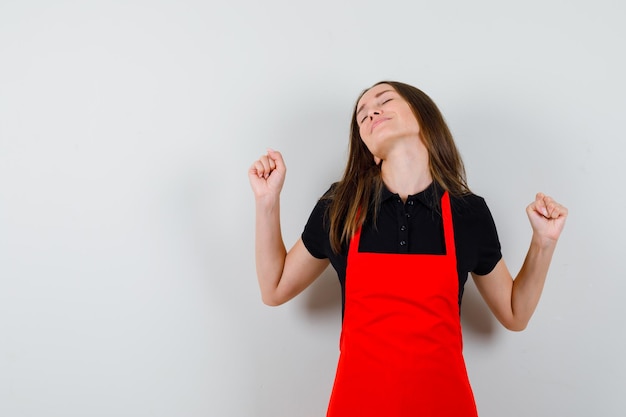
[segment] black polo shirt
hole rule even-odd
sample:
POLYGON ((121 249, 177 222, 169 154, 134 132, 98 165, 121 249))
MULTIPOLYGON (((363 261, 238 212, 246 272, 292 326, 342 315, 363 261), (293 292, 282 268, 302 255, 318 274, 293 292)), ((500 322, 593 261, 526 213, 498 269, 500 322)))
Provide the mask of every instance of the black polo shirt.
MULTIPOLYGON (((444 192, 434 181, 427 189, 415 195, 410 195, 404 203, 397 194, 383 187, 377 221, 375 226, 373 216, 369 214, 362 228, 359 251, 379 253, 434 254, 445 254, 445 245, 439 200, 444 192)), ((469 271, 483 276, 491 272, 502 256, 501 249, 494 221, 484 199, 473 194, 460 197, 450 197, 456 251, 459 286, 459 306, 463 294, 463 290, 469 271)), ((302 234, 303 243, 312 256, 321 259, 328 258, 336 271, 341 284, 343 301, 345 306, 345 286, 348 246, 344 245, 338 255, 331 250, 329 236, 329 223, 325 215, 330 199, 323 198, 318 201, 311 214, 302 234)))

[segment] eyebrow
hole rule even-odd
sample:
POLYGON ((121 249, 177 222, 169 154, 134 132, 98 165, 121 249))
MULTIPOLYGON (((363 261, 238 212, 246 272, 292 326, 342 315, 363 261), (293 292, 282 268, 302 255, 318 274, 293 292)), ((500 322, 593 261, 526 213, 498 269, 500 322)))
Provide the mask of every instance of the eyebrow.
MULTIPOLYGON (((378 98, 379 97, 385 93, 394 91, 390 89, 379 92, 379 93, 376 94, 374 98, 378 98)), ((365 105, 365 103, 361 105, 357 111, 356 114, 357 115, 362 111, 365 105)))

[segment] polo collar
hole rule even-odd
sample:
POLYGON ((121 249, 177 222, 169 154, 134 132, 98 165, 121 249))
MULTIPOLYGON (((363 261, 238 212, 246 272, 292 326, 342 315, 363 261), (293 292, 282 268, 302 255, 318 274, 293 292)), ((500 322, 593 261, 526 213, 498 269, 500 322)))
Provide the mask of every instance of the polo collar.
MULTIPOLYGON (((407 196, 407 201, 418 201, 435 212, 438 208, 438 202, 444 191, 442 187, 437 182, 433 181, 426 189, 416 194, 407 196)), ((381 204, 392 198, 397 199, 399 195, 390 191, 383 182, 383 187, 381 191, 381 204)))

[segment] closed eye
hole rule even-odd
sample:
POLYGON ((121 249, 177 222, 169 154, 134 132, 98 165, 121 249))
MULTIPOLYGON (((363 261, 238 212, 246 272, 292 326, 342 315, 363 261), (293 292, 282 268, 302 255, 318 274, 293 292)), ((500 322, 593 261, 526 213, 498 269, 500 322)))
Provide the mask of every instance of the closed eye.
MULTIPOLYGON (((387 99, 383 101, 380 105, 383 105, 393 100, 393 98, 387 98, 387 99)), ((366 115, 364 115, 360 120, 359 124, 360 123, 361 124, 366 120, 368 116, 366 115)))

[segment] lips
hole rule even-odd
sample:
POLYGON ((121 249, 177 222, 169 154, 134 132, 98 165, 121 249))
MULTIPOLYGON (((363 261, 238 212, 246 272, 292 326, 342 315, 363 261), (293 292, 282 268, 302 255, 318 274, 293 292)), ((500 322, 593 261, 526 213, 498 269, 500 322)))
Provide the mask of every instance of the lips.
POLYGON ((380 118, 373 122, 372 126, 371 124, 370 134, 374 129, 374 128, 378 126, 381 123, 385 121, 389 120, 389 118, 380 118))

